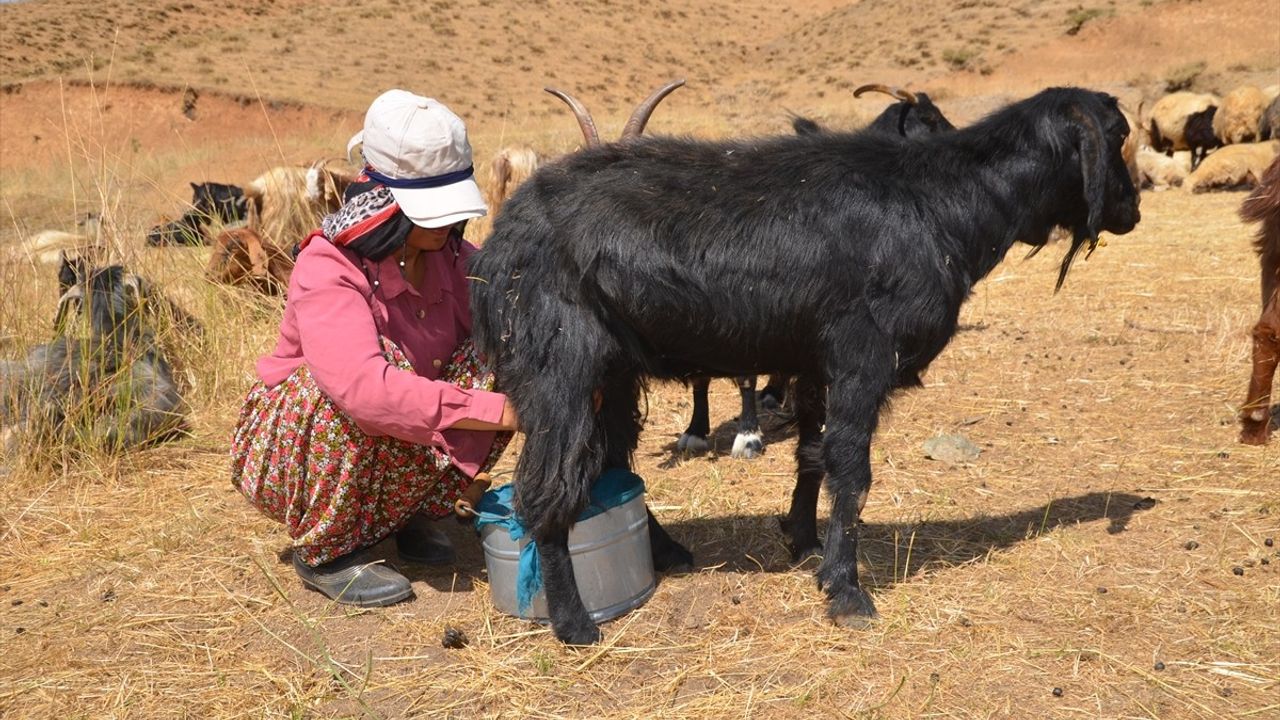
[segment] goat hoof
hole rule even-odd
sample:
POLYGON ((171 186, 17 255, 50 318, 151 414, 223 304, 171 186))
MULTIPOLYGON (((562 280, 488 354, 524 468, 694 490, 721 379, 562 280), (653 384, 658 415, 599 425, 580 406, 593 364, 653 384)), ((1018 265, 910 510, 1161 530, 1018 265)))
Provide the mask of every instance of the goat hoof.
POLYGON ((861 587, 853 587, 847 591, 831 598, 828 615, 837 626, 855 629, 869 629, 878 614, 870 597, 861 587))
POLYGON ((778 398, 771 393, 761 393, 759 400, 760 407, 768 411, 776 412, 780 410, 782 404, 779 398, 778 398))
POLYGON ((584 624, 574 623, 572 627, 564 629, 555 628, 554 632, 557 638, 566 645, 579 646, 586 646, 593 645, 599 642, 602 636, 599 628, 588 620, 584 624))
POLYGON ((677 443, 677 448, 682 452, 691 455, 698 455, 705 454, 709 449, 709 443, 705 437, 684 433, 680 437, 677 443))
POLYGON ((1239 440, 1242 444, 1259 446, 1266 445, 1269 440, 1269 434, 1265 429, 1256 431, 1246 430, 1242 431, 1239 440))
POLYGON ((762 439, 759 433, 749 433, 736 436, 731 453, 732 457, 743 459, 753 459, 759 456, 763 453, 763 446, 762 439))

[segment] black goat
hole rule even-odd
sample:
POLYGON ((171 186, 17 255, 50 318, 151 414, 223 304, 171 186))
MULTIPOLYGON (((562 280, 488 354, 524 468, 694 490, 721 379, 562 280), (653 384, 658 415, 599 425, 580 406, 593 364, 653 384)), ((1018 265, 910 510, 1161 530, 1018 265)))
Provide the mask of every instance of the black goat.
MULTIPOLYGON (((872 91, 885 93, 899 101, 889 106, 867 127, 867 131, 902 137, 916 137, 954 130, 954 126, 931 101, 926 93, 915 93, 881 84, 867 84, 854 91, 855 98, 872 91)), ((741 397, 741 411, 738 421, 738 431, 731 450, 731 457, 753 458, 763 453, 763 440, 757 413, 757 399, 768 409, 778 409, 784 400, 789 378, 780 375, 770 376, 767 386, 756 395, 757 378, 753 376, 736 378, 741 397)), ((690 453, 705 453, 710 446, 706 436, 710 433, 708 378, 697 378, 692 381, 693 405, 691 421, 677 443, 678 450, 690 453)), ((813 120, 798 116, 793 118, 793 129, 797 135, 810 135, 827 131, 813 120)))
POLYGON ((3 421, 5 446, 17 443, 19 431, 68 443, 87 444, 109 450, 120 450, 172 436, 182 429, 185 407, 168 363, 161 352, 149 324, 160 311, 168 311, 172 322, 198 328, 198 323, 152 290, 145 281, 117 265, 90 271, 85 263, 64 260, 58 274, 62 292, 55 319, 56 339, 32 349, 24 359, 0 364, 0 417, 3 421))
MULTIPOLYGON (((829 615, 840 624, 859 624, 875 614, 873 602, 857 581, 857 522, 871 484, 869 445, 882 407, 895 388, 920 385, 919 375, 954 335, 961 305, 974 285, 999 263, 1015 241, 1042 246, 1059 225, 1074 230, 1057 278, 1059 287, 1082 245, 1095 246, 1100 231, 1125 234, 1139 221, 1138 197, 1119 151, 1129 129, 1114 97, 1080 89, 1056 87, 1004 109, 965 129, 919 138, 896 138, 872 132, 716 142, 647 137, 587 149, 543 167, 513 194, 470 267, 474 333, 528 433, 516 470, 516 508, 538 542, 553 632, 568 643, 592 643, 600 638, 578 595, 567 545, 568 530, 587 502, 589 487, 606 467, 628 467, 641 430, 638 397, 647 378, 794 373, 799 472, 788 522, 793 551, 818 544, 814 509, 824 472, 834 502, 817 580, 829 598, 829 615), (595 391, 604 399, 600 411, 592 411, 595 391)), ((689 555, 649 516, 656 566, 689 555)))
POLYGON ((907 137, 915 137, 945 131, 955 130, 955 126, 948 120, 924 92, 914 93, 895 87, 888 87, 882 84, 868 84, 860 87, 854 91, 855 98, 872 91, 888 94, 899 101, 886 108, 868 127, 872 130, 907 137))
MULTIPOLYGON (((732 457, 754 458, 764 450, 756 409, 756 377, 750 376, 736 378, 740 390, 742 411, 739 417, 739 430, 732 449, 732 457)), ((689 426, 676 443, 680 451, 695 454, 705 453, 709 448, 707 437, 710 431, 708 397, 710 377, 701 376, 690 379, 693 399, 693 411, 689 426)), ((656 106, 670 93, 684 85, 684 80, 675 80, 659 88, 637 107, 625 125, 619 139, 623 141, 641 136, 656 106)), ((579 100, 565 91, 548 87, 546 91, 561 99, 573 112, 583 134, 585 147, 596 147, 601 142, 591 113, 579 100)), ((762 401, 767 407, 778 408, 784 399, 786 378, 772 379, 762 394, 762 401)))
POLYGON ((150 228, 145 241, 152 246, 175 245, 198 245, 206 243, 205 231, 209 222, 216 220, 222 224, 229 224, 243 221, 248 218, 248 202, 241 187, 233 185, 210 182, 192 184, 192 207, 176 220, 150 228))

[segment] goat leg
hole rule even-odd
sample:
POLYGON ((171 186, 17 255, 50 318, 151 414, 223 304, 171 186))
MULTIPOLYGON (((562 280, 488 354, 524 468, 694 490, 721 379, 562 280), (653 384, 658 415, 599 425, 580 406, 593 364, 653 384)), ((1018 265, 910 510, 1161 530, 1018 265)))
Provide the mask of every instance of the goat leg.
MULTIPOLYGON (((860 367, 839 373, 829 386, 827 422, 823 450, 829 492, 832 497, 832 509, 823 550, 823 559, 817 574, 819 585, 829 597, 828 614, 839 626, 864 627, 877 615, 873 602, 859 583, 857 565, 857 545, 861 512, 865 504, 871 483, 870 444, 877 422, 879 409, 892 386, 895 358, 864 357, 860 367)), ((893 348, 888 339, 868 338, 865 345, 872 348, 893 348)))
POLYGON ((710 377, 704 376, 699 376, 691 379, 693 406, 692 416, 689 425, 677 442, 677 449, 683 453, 694 455, 699 455, 707 452, 709 448, 708 435, 710 430, 708 396, 710 377))
POLYGON ((798 469, 796 482, 788 515, 780 521, 782 529, 790 538, 790 549, 793 562, 799 563, 809 556, 820 554, 822 550, 817 537, 816 516, 819 491, 824 474, 822 458, 822 428, 825 411, 821 387, 807 378, 797 380, 794 400, 799 431, 799 438, 795 453, 798 469))
MULTIPOLYGON (((635 449, 641 429, 641 419, 638 406, 641 381, 637 374, 624 368, 612 367, 606 373, 607 380, 600 394, 601 401, 597 417, 605 435, 605 467, 631 469, 631 456, 635 449)), ((674 540, 658 522, 653 513, 646 508, 650 547, 655 571, 671 571, 691 568, 693 563, 691 552, 674 540)))
POLYGON ((741 412, 739 418, 739 428, 731 453, 734 458, 754 459, 763 453, 763 443, 756 408, 756 376, 750 375, 736 378, 741 397, 741 412))
POLYGON ((760 407, 771 412, 780 411, 785 401, 788 378, 786 375, 770 375, 766 385, 759 393, 758 400, 760 407))
POLYGON ((568 546, 568 527, 545 534, 537 538, 547 602, 553 631, 558 639, 569 645, 589 645, 598 642, 601 637, 600 630, 590 618, 577 587, 568 546))
POLYGON ((1252 372, 1246 400, 1240 412, 1241 430, 1240 443, 1258 445, 1266 444, 1269 440, 1271 417, 1269 410, 1271 399, 1273 378, 1280 360, 1280 293, 1276 293, 1268 304, 1262 317, 1252 330, 1253 347, 1252 358, 1252 372))

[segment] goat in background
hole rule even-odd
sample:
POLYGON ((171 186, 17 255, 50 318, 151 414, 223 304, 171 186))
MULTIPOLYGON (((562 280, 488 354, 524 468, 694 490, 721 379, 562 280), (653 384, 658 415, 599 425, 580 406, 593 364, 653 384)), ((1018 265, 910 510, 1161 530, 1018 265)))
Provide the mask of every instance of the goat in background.
POLYGON ((183 429, 186 408, 168 363, 156 339, 154 324, 162 313, 176 325, 199 328, 196 321, 149 286, 147 282, 118 265, 91 269, 85 261, 64 259, 58 275, 61 292, 55 319, 55 340, 32 348, 24 359, 0 363, 0 419, 4 428, 2 446, 11 451, 24 436, 117 451, 170 437, 183 429))
MULTIPOLYGON (((1074 231, 1058 274, 1059 287, 1082 246, 1095 247, 1100 232, 1127 233, 1139 222, 1138 196, 1119 150, 1130 130, 1113 97, 1080 89, 1056 87, 1006 108, 965 129, 912 139, 865 132, 715 142, 653 136, 592 147, 544 166, 509 199, 491 235, 470 263, 474 334, 528 432, 516 469, 516 508, 538 543, 553 632, 568 644, 592 643, 601 637, 578 595, 567 543, 569 529, 588 501, 590 486, 606 467, 628 468, 641 430, 639 396, 647 379, 784 373, 796 375, 799 468, 789 520, 793 552, 817 545, 816 506, 819 485, 825 474, 833 505, 817 579, 829 598, 828 613, 838 624, 859 625, 875 615, 874 604, 857 579, 858 520, 871 485, 870 444, 881 408, 895 389, 913 386, 956 331, 959 309, 972 289, 1018 241, 1041 247, 1058 225, 1074 231), (596 413, 592 394, 599 391, 604 403, 596 413)), ((689 555, 649 516, 655 568, 689 555)))

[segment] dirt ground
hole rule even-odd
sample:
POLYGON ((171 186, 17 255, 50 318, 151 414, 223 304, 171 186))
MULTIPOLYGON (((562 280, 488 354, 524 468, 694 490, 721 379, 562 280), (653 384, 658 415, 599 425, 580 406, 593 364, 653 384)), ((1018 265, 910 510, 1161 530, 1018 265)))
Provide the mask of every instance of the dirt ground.
MULTIPOLYGON (((118 458, 51 453, 39 459, 0 457, 0 717, 11 718, 291 717, 856 718, 1273 718, 1280 706, 1280 448, 1238 445, 1235 415, 1248 379, 1248 328, 1258 315, 1257 262, 1236 213, 1244 193, 1145 192, 1141 225, 1077 264, 1060 293, 1052 292, 1062 245, 1025 261, 1019 248, 974 290, 954 339, 914 390, 895 398, 873 443, 874 486, 865 513, 859 568, 882 616, 866 631, 833 627, 813 578, 814 561, 793 568, 777 524, 793 485, 795 432, 783 417, 765 417, 766 455, 750 462, 730 458, 738 393, 728 380, 712 384, 713 451, 706 457, 678 457, 674 442, 689 419, 688 389, 655 383, 636 463, 656 515, 697 557, 693 572, 663 576, 647 604, 605 626, 600 647, 568 650, 543 629, 494 610, 479 545, 469 528, 448 524, 460 558, 453 568, 401 567, 414 583, 415 599, 380 611, 342 608, 301 587, 288 564, 288 537, 239 497, 226 478, 227 442, 256 357, 271 348, 282 305, 201 280, 207 248, 145 249, 141 232, 161 214, 177 214, 191 180, 247 181, 272 164, 340 155, 371 92, 364 76, 388 62, 387 83, 436 84, 471 123, 480 162, 512 139, 555 153, 575 147, 574 126, 540 86, 560 81, 597 105, 607 132, 620 126, 634 99, 673 75, 691 78, 655 115, 653 130, 709 136, 785 130, 790 110, 842 125, 864 121, 884 104, 848 98, 848 88, 875 79, 927 88, 958 124, 1051 83, 1085 82, 1141 104, 1188 64, 1206 63, 1191 82, 1201 90, 1280 82, 1280 8, 1275 1, 1112 2, 1089 7, 1054 1, 653 3, 644 13, 606 0, 528 2, 518 10, 487 0, 334 4, 228 0, 134 3, 130 2, 0 4, 0 251, 44 228, 70 229, 84 211, 106 212, 113 257, 139 269, 206 324, 173 352, 191 407, 192 437, 118 458), (961 434, 983 450, 975 461, 951 465, 926 458, 922 444, 937 434, 961 434), (367 40, 390 20, 423 29, 432 41, 401 50, 367 40), (446 627, 466 633, 465 649, 441 647, 446 627), (1075 11, 1095 10, 1076 35, 1064 34, 1075 11), (193 119, 183 112, 185 88, 197 89, 193 119), (446 63, 466 47, 465 74, 446 63), (368 47, 344 56, 333 45, 368 47)), ((0 355, 8 358, 46 337, 56 295, 53 269, 1 254, 0 355)))

